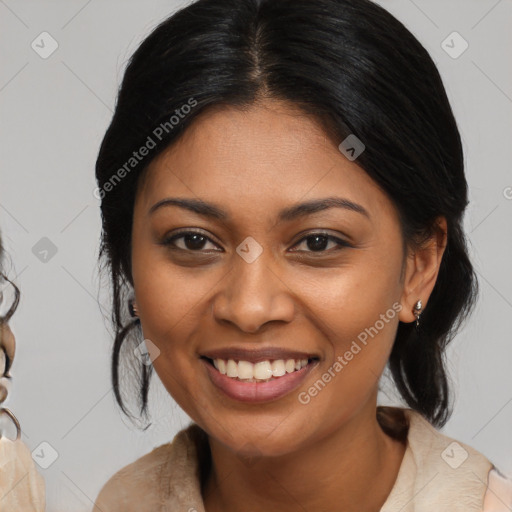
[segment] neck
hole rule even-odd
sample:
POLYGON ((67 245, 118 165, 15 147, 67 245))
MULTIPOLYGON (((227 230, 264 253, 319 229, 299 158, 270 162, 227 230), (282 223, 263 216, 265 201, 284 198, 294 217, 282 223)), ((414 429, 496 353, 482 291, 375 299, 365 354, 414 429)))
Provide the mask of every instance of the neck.
POLYGON ((335 431, 303 450, 277 457, 263 457, 251 464, 246 464, 230 450, 211 439, 212 466, 204 487, 204 501, 207 512, 229 511, 234 512, 246 511, 249 505, 252 512, 279 510, 283 512, 296 511, 298 506, 305 510, 333 510, 333 503, 337 510, 378 512, 386 500, 395 482, 405 450, 405 444, 395 440, 384 433, 377 420, 376 413, 376 403, 372 402, 356 416, 335 431))

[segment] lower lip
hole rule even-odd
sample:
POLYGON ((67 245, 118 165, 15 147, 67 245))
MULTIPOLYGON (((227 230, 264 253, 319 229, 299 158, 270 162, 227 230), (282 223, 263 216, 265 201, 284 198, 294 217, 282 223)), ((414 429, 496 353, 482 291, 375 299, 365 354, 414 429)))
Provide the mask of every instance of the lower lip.
POLYGON ((276 400, 286 395, 301 385, 311 370, 317 364, 317 360, 312 360, 308 365, 298 370, 273 379, 267 382, 246 382, 237 380, 220 373, 208 360, 200 359, 205 366, 212 383, 225 394, 231 398, 243 402, 258 403, 276 400))

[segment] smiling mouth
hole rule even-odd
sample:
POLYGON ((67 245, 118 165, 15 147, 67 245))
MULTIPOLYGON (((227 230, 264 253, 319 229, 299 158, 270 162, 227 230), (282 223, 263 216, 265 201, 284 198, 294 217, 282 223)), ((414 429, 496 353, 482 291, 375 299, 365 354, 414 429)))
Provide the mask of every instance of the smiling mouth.
POLYGON ((317 357, 298 359, 270 359, 261 361, 254 363, 245 360, 231 359, 210 358, 204 356, 200 357, 212 366, 220 373, 236 381, 253 383, 256 382, 261 383, 276 380, 286 375, 299 371, 318 359, 317 357))

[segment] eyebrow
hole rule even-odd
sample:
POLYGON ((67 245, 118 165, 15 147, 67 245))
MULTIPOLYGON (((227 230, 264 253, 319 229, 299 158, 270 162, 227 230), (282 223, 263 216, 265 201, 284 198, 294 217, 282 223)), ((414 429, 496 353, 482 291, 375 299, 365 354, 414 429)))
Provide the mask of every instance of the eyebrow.
MULTIPOLYGON (((328 198, 317 199, 297 204, 280 211, 278 215, 278 221, 289 221, 325 210, 332 208, 340 208, 356 212, 370 218, 368 211, 361 205, 347 199, 338 197, 326 197, 328 198)), ((197 199, 185 198, 165 198, 154 204, 149 210, 148 214, 151 215, 157 210, 163 207, 176 206, 193 212, 204 217, 219 220, 229 220, 229 215, 217 205, 197 199)))

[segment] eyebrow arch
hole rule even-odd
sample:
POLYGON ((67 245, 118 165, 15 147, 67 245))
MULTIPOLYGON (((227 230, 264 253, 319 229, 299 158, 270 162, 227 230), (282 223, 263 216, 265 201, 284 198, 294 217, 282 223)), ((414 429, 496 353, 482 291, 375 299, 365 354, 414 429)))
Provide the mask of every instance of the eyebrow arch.
MULTIPOLYGON (((278 215, 278 221, 291 221, 297 218, 301 217, 331 208, 340 208, 356 212, 370 218, 368 211, 362 206, 347 199, 336 197, 327 197, 327 198, 311 200, 291 206, 280 211, 278 215)), ((175 206, 186 209, 204 217, 220 220, 227 220, 230 216, 223 210, 214 204, 197 199, 185 198, 165 198, 154 204, 149 210, 148 214, 150 215, 160 208, 168 206, 175 206)))

